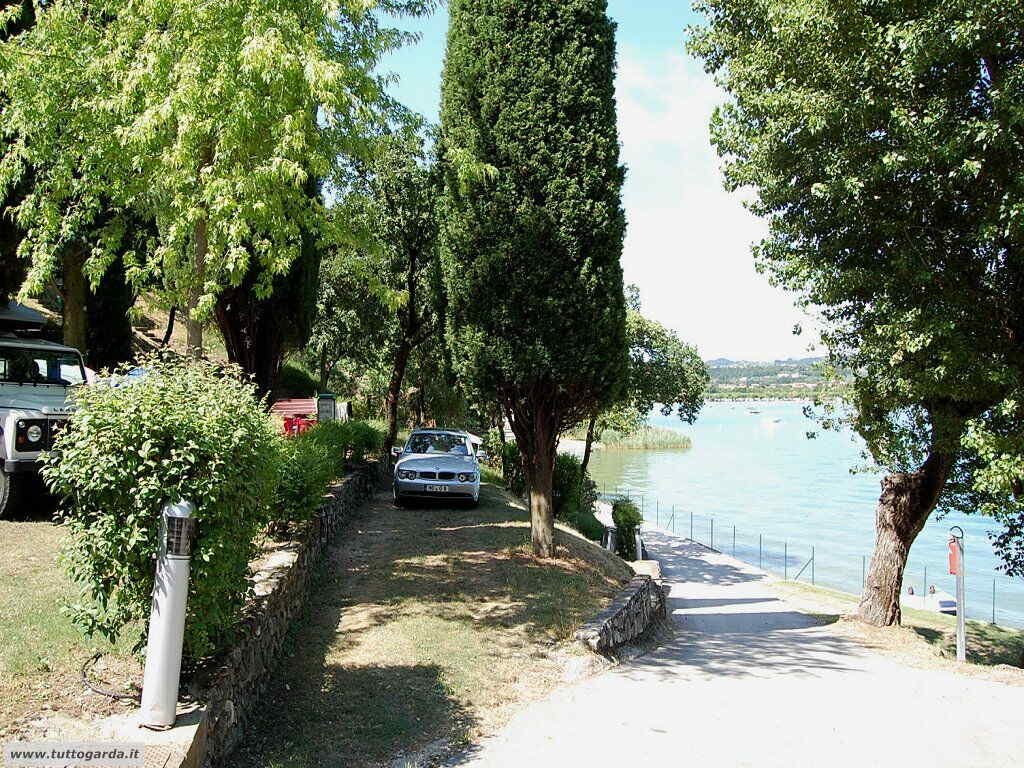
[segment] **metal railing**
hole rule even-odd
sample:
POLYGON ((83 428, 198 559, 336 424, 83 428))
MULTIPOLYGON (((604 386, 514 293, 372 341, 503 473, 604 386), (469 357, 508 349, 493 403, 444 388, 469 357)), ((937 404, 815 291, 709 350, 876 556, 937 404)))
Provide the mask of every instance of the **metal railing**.
MULTIPOLYGON (((796 582, 803 578, 815 587, 820 579, 817 572, 816 546, 811 544, 801 557, 790 551, 790 542, 783 537, 770 538, 758 532, 755 547, 752 533, 748 538, 736 525, 724 526, 714 516, 695 515, 692 510, 683 510, 674 505, 662 508, 658 499, 635 493, 630 489, 604 489, 600 493, 601 499, 610 503, 619 498, 627 498, 636 504, 647 522, 654 522, 658 527, 689 540, 713 552, 730 555, 743 562, 757 566, 760 570, 781 575, 784 580, 796 582)), ((849 592, 856 577, 844 564, 846 578, 826 577, 823 584, 849 592)), ((997 598, 997 577, 992 577, 990 621, 997 624, 998 613, 997 598)), ((975 591, 975 600, 968 603, 969 617, 977 619, 983 618, 977 608, 980 604, 975 591)), ((867 555, 861 555, 861 591, 866 581, 868 560, 867 555)), ((921 595, 928 594, 928 568, 924 565, 921 595)), ((915 579, 908 569, 904 575, 904 584, 916 586, 915 579)), ((825 564, 825 570, 835 572, 838 566, 834 562, 825 564)))

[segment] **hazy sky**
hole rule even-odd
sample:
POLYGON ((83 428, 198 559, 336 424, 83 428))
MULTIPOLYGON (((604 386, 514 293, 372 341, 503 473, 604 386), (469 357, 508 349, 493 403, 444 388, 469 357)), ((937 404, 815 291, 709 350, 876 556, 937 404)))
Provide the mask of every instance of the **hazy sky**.
MULTIPOLYGON (((619 67, 617 85, 622 160, 629 170, 623 199, 629 225, 623 260, 626 282, 639 285, 645 314, 676 330, 684 340, 694 344, 705 359, 724 357, 759 360, 806 356, 812 323, 793 307, 792 297, 768 284, 754 269, 749 246, 763 235, 766 225, 744 210, 738 197, 723 191, 717 156, 708 139, 708 119, 723 95, 684 48, 686 26, 700 21, 683 0, 609 0, 609 14, 618 24, 619 67), (791 334, 797 322, 806 328, 802 337, 791 334)), ((430 18, 403 26, 423 33, 421 42, 392 55, 384 65, 401 78, 393 93, 405 104, 436 122, 448 16, 443 8, 430 18)))

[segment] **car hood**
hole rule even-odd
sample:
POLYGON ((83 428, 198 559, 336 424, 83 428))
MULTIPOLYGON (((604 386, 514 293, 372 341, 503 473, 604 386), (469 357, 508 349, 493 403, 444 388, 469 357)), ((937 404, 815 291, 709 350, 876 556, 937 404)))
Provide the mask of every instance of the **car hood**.
POLYGON ((62 386, 46 385, 35 386, 3 384, 0 388, 0 408, 28 411, 36 411, 46 415, 68 415, 74 410, 67 402, 68 389, 62 386))
POLYGON ((463 472, 476 470, 476 462, 474 457, 445 454, 409 454, 401 457, 396 464, 396 471, 400 469, 420 471, 444 471, 463 472))

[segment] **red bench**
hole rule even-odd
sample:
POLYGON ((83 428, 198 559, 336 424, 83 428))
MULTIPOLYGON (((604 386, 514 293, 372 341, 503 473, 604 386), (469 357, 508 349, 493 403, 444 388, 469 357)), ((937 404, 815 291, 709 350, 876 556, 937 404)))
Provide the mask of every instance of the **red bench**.
POLYGON ((317 422, 317 404, 314 398, 280 400, 271 405, 270 413, 279 416, 283 419, 285 434, 290 435, 300 434, 312 428, 317 422))

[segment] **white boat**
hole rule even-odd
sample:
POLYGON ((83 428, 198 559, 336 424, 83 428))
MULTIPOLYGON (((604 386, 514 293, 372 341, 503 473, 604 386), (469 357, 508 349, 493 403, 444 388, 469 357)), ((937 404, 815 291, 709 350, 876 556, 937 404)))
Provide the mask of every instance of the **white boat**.
POLYGON ((942 590, 937 590, 926 595, 906 594, 901 595, 901 606, 921 610, 937 612, 949 615, 957 615, 957 602, 954 596, 942 590))

